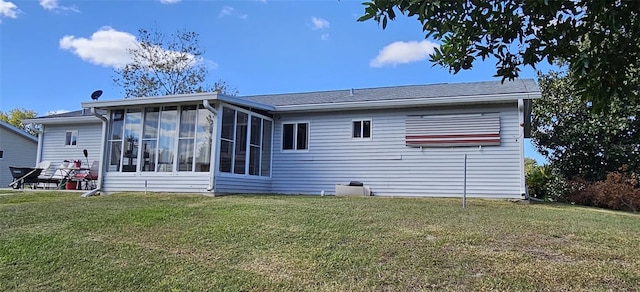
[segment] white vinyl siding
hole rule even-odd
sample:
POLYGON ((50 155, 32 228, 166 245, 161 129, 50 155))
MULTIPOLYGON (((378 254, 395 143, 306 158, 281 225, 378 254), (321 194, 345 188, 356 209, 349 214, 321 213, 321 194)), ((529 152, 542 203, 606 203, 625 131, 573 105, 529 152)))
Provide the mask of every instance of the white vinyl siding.
POLYGON ((137 192, 149 191, 154 192, 196 193, 204 193, 208 192, 210 172, 106 172, 104 178, 103 184, 104 190, 110 193, 115 192, 122 192, 126 191, 137 192))
POLYGON ((304 117, 313 124, 313 134, 309 138, 310 151, 300 153, 274 152, 272 176, 272 193, 303 193, 308 194, 333 193, 337 184, 344 184, 350 181, 360 181, 371 187, 374 194, 394 196, 462 196, 464 154, 468 154, 467 195, 475 197, 520 198, 520 144, 522 138, 518 121, 517 103, 489 106, 445 107, 439 107, 349 112, 281 115, 275 126, 275 145, 281 144, 283 125, 304 117), (488 113, 499 117, 500 146, 485 146, 422 148, 407 147, 405 143, 406 120, 408 116, 479 114, 488 113), (347 140, 343 138, 352 136, 351 122, 358 119, 359 114, 364 119, 370 118, 375 127, 375 139, 370 141, 347 140))
MULTIPOLYGON (((37 142, 29 139, 10 130, 0 126, 0 150, 2 153, 2 158, 0 158, 0 187, 5 188, 13 179, 8 167, 10 166, 23 167, 32 167, 36 165, 37 142)), ((57 148, 64 148, 58 144, 57 148)))
POLYGON ((69 127, 68 125, 45 125, 44 127, 42 152, 40 161, 50 161, 52 166, 56 167, 62 164, 64 160, 79 160, 88 168, 94 160, 101 160, 100 156, 102 152, 100 148, 102 137, 102 124, 97 118, 95 123, 77 124, 73 125, 73 129, 77 131, 77 145, 74 147, 63 147, 69 127), (85 148, 88 152, 88 157, 86 160, 83 154, 85 148))
POLYGON ((215 182, 215 193, 259 193, 263 194, 271 192, 271 179, 267 177, 253 176, 245 176, 225 175, 217 176, 215 182))

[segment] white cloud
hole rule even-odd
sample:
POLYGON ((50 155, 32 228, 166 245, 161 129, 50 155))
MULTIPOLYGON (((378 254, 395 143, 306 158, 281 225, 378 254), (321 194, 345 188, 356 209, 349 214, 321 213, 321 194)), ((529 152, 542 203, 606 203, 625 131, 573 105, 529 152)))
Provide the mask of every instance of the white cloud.
POLYGON ((60 114, 70 112, 70 110, 60 109, 56 110, 47 111, 46 114, 47 116, 50 115, 60 114))
POLYGON ((0 23, 2 22, 1 18, 4 17, 13 18, 17 18, 17 15, 18 11, 17 7, 14 3, 10 2, 7 2, 3 0, 0 0, 0 23))
MULTIPOLYGON (((60 39, 59 44, 60 48, 66 50, 70 51, 81 58, 81 59, 90 63, 107 67, 120 68, 131 62, 132 58, 128 50, 134 48, 139 45, 134 35, 126 32, 121 32, 109 27, 102 27, 88 38, 78 37, 67 35, 60 39)), ((169 62, 175 63, 177 59, 182 61, 177 66, 187 67, 205 61, 190 54, 167 50, 160 47, 151 47, 147 52, 154 57, 160 56, 169 62)), ((210 62, 209 67, 216 67, 215 62, 210 62)), ((138 63, 144 60, 137 60, 138 63)))
POLYGON ((228 6, 224 6, 219 13, 218 17, 221 18, 227 16, 234 16, 240 19, 245 20, 248 18, 248 14, 241 14, 236 11, 235 8, 228 6))
POLYGON ((182 0, 158 0, 163 4, 174 4, 179 2, 182 0))
POLYGON ((267 1, 268 0, 255 0, 262 3, 265 3, 266 5, 267 1))
POLYGON ((321 36, 321 40, 328 40, 329 38, 329 33, 323 33, 321 36))
POLYGON ((231 15, 234 13, 235 9, 232 7, 228 6, 224 6, 221 10, 218 16, 218 17, 222 17, 226 16, 231 15))
POLYGON ((78 56, 83 60, 91 63, 108 67, 120 67, 125 65, 132 60, 127 50, 136 46, 137 42, 135 36, 126 32, 121 32, 109 27, 102 27, 88 38, 76 37, 72 35, 67 35, 59 40, 59 45, 61 49, 67 50, 72 52, 78 56))
POLYGON ((39 4, 46 10, 57 11, 70 11, 80 13, 79 9, 75 6, 63 6, 59 5, 58 0, 39 0, 39 4))
POLYGON ((425 40, 419 42, 415 41, 404 42, 400 41, 394 42, 384 47, 370 63, 370 67, 382 67, 386 65, 394 65, 415 62, 425 60, 428 56, 434 52, 434 48, 438 47, 438 44, 425 40))
POLYGON ((325 28, 329 28, 330 24, 327 20, 320 18, 316 17, 312 17, 312 29, 315 30, 323 29, 325 28))

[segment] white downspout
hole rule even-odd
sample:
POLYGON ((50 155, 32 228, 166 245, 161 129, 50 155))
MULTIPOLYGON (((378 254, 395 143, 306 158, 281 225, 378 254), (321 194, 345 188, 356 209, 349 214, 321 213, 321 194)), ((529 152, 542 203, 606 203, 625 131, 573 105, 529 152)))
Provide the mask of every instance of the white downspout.
POLYGON ((102 190, 102 184, 104 175, 103 162, 105 159, 104 154, 104 150, 106 143, 106 136, 107 138, 106 132, 108 121, 109 120, 100 114, 98 114, 93 106, 90 111, 92 115, 96 117, 102 121, 102 135, 100 151, 99 167, 97 185, 95 189, 82 194, 81 197, 88 197, 93 195, 102 190))
POLYGON ((37 150, 36 165, 41 162, 42 157, 43 143, 44 135, 44 131, 45 125, 41 124, 41 129, 38 130, 38 143, 37 150))
POLYGON ((518 99, 518 110, 519 122, 518 126, 519 130, 519 136, 518 141, 520 157, 520 190, 521 195, 526 197, 527 195, 526 183, 524 161, 524 126, 525 120, 524 122, 525 105, 523 99, 518 99))
POLYGON ((218 124, 217 120, 218 113, 216 109, 209 103, 209 100, 203 100, 203 106, 213 114, 214 118, 213 120, 215 124, 212 130, 211 142, 212 144, 210 156, 210 169, 209 184, 206 190, 215 194, 215 171, 216 167, 215 167, 216 147, 218 143, 217 140, 217 130, 218 124))

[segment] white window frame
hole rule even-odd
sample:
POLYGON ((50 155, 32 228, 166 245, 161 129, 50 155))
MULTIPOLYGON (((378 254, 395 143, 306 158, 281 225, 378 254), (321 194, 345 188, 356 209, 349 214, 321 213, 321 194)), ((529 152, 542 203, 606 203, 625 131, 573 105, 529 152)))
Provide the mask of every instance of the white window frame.
POLYGON ((67 147, 77 147, 78 141, 78 130, 67 130, 65 131, 64 142, 64 146, 67 147), (75 142, 76 142, 75 146, 74 144, 67 144, 67 134, 70 133, 71 133, 71 137, 69 141, 69 143, 71 143, 73 140, 74 142, 73 137, 75 137, 75 142))
MULTIPOLYGON (((245 177, 253 179, 265 179, 263 180, 271 179, 273 168, 273 155, 275 122, 273 118, 251 111, 245 109, 240 107, 225 103, 218 108, 220 118, 217 121, 219 127, 217 128, 218 134, 220 138, 218 143, 223 140, 230 141, 230 140, 222 138, 222 115, 224 107, 226 107, 235 111, 234 117, 233 140, 234 146, 232 150, 231 172, 226 172, 220 171, 219 165, 220 161, 220 147, 217 148, 215 157, 216 163, 215 171, 218 176, 245 177), (251 117, 254 116, 263 120, 260 132, 262 134, 264 126, 264 121, 267 120, 271 122, 271 147, 272 151, 269 152, 269 175, 265 176, 261 175, 263 165, 261 164, 257 175, 249 175, 249 167, 250 159, 249 157, 251 117), (237 128, 237 117, 239 111, 248 115, 247 130, 248 135, 245 146, 247 150, 245 162, 245 174, 240 174, 234 173, 235 163, 235 144, 238 141, 235 141, 237 128)), ((261 143, 265 142, 264 139, 261 135, 261 143)), ((261 144, 260 150, 265 146, 261 144)), ((260 158, 260 163, 262 162, 260 158)))
POLYGON ((308 121, 291 121, 289 122, 283 122, 281 127, 281 131, 280 148, 281 152, 308 152, 310 148, 310 133, 311 123, 308 121), (294 149, 284 149, 284 129, 285 125, 288 125, 293 123, 294 127, 294 131, 293 135, 294 143, 294 149), (306 149, 298 149, 297 140, 298 129, 297 124, 307 124, 306 149))
POLYGON ((372 119, 353 119, 351 122, 351 136, 352 140, 371 140, 373 135, 372 130, 373 128, 372 123, 372 119), (354 137, 354 130, 355 124, 356 122, 360 122, 360 129, 361 137, 354 137), (365 121, 369 122, 369 137, 365 137, 363 136, 364 132, 364 123, 365 121))

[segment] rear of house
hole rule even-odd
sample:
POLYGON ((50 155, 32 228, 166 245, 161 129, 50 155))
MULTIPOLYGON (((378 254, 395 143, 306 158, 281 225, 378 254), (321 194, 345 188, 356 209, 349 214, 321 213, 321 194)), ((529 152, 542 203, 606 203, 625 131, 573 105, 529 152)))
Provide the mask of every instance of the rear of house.
POLYGON ((83 109, 64 113, 50 115, 33 119, 26 120, 27 122, 40 124, 40 130, 38 138, 37 162, 47 161, 50 162, 50 168, 45 171, 42 176, 47 177, 53 175, 57 167, 61 166, 66 161, 74 161, 79 160, 84 166, 89 167, 93 161, 100 161, 103 152, 101 146, 102 132, 101 121, 87 110, 83 109), (83 150, 87 150, 88 156, 84 157, 83 150))
POLYGON ((521 147, 523 132, 519 124, 517 101, 508 104, 468 106, 461 108, 451 106, 437 107, 418 107, 410 109, 381 109, 309 114, 284 114, 276 123, 274 137, 273 174, 271 191, 278 193, 332 193, 337 183, 345 184, 351 181, 364 182, 377 195, 394 196, 459 196, 463 193, 464 175, 464 158, 467 154, 467 191, 470 196, 493 197, 521 197, 521 147), (415 142, 410 139, 416 136, 429 140, 415 142), (417 128, 415 132, 420 135, 410 135, 411 127, 417 128), (293 132, 293 139, 289 138, 287 131, 293 132), (294 147, 286 146, 293 140, 294 147), (491 135, 491 140, 481 138, 491 135), (292 127, 297 130, 286 130, 292 127))
POLYGON ((336 184, 359 181, 370 187, 375 195, 396 196, 460 196, 463 191, 465 172, 464 156, 467 156, 466 174, 467 194, 474 197, 519 198, 524 194, 523 140, 528 134, 530 100, 539 97, 539 91, 533 80, 520 80, 512 82, 486 82, 408 86, 238 97, 227 96, 215 93, 86 102, 83 108, 105 110, 101 147, 103 163, 100 185, 101 191, 162 191, 171 192, 333 194, 336 184))

